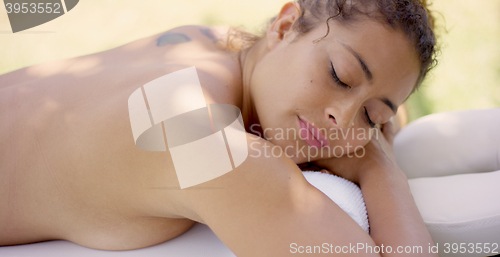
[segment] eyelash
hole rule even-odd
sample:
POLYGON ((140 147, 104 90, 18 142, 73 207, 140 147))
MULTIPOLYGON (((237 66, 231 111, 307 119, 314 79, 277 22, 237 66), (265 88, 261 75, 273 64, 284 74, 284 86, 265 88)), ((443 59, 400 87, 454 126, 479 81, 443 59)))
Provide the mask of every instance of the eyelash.
POLYGON ((344 88, 350 89, 352 87, 348 85, 341 81, 338 77, 333 66, 333 63, 331 62, 330 61, 331 65, 330 71, 332 78, 333 76, 334 81, 339 85, 344 88))
POLYGON ((368 114, 366 107, 364 107, 365 111, 365 114, 367 121, 370 126, 370 127, 374 128, 376 124, 374 123, 373 123, 368 114))

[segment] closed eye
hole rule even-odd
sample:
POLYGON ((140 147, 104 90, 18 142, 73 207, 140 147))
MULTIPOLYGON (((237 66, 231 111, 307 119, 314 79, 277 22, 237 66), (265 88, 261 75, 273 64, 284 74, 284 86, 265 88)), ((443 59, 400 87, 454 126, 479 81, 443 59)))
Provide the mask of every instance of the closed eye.
POLYGON ((367 122, 370 126, 370 127, 374 128, 376 124, 373 122, 372 121, 370 118, 368 113, 366 107, 364 107, 365 111, 365 116, 367 120, 367 122))
POLYGON ((330 72, 332 77, 337 84, 344 88, 349 89, 352 87, 343 82, 339 79, 336 73, 332 62, 330 62, 331 64, 330 72))

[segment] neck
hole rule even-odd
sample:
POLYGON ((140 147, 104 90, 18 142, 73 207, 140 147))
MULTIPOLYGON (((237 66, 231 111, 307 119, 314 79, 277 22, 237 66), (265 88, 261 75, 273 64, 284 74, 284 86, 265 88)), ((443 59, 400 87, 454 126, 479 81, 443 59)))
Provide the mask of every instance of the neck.
MULTIPOLYGON (((250 126, 254 124, 260 124, 257 112, 253 101, 252 94, 251 82, 254 69, 256 65, 260 60, 267 52, 267 48, 265 46, 266 39, 264 38, 257 42, 251 47, 240 51, 239 56, 239 61, 241 72, 242 86, 243 88, 242 93, 242 115, 245 126, 246 131, 250 131, 250 126)), ((256 130, 260 132, 260 126, 257 126, 258 129, 253 128, 253 132, 256 130)))

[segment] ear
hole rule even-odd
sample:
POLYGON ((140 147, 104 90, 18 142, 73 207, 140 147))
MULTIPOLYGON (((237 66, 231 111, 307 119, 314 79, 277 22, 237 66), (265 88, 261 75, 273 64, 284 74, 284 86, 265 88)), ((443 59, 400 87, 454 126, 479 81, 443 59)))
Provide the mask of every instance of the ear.
POLYGON ((297 21, 301 14, 300 5, 296 2, 287 2, 282 8, 279 14, 268 29, 267 34, 268 48, 273 49, 281 42, 285 39, 293 34, 294 32, 292 29, 294 23, 297 21))

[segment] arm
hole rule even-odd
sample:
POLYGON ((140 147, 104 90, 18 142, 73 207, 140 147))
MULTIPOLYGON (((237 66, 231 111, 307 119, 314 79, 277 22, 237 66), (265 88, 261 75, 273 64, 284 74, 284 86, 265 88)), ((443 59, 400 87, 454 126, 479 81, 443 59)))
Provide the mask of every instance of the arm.
POLYGON ((322 167, 326 167, 338 175, 354 181, 360 185, 367 209, 370 223, 370 234, 375 243, 380 246, 392 246, 393 253, 382 254, 382 256, 401 256, 396 252, 399 245, 403 247, 410 246, 413 253, 405 253, 405 256, 439 256, 429 253, 429 245, 434 246, 434 242, 417 208, 410 190, 406 176, 397 166, 392 148, 392 143, 394 135, 394 129, 391 123, 386 123, 378 138, 374 138, 366 145, 366 155, 362 159, 350 158, 331 159, 315 162, 322 167))
MULTIPOLYGON (((369 171, 359 182, 368 212, 370 224, 370 235, 377 245, 392 246, 393 251, 399 246, 411 246, 412 250, 412 254, 405 253, 405 256, 423 256, 417 252, 429 254, 429 245, 434 246, 433 240, 417 208, 411 193, 406 177, 400 169, 396 167, 383 169, 379 167, 369 171)), ((393 255, 387 254, 382 256, 398 256, 401 254, 395 253, 393 255)))
MULTIPOLYGON (((272 146, 269 142, 252 136, 248 136, 250 149, 248 159, 236 169, 218 178, 186 190, 182 190, 181 201, 186 209, 190 210, 195 219, 207 224, 224 243, 238 256, 295 256, 300 246, 317 246, 316 251, 331 251, 331 244, 335 252, 335 246, 346 246, 360 244, 364 245, 375 246, 373 240, 352 219, 327 197, 307 182, 298 168, 291 160, 285 157, 275 157, 257 156, 257 151, 263 150, 264 146, 272 146)), ((351 256, 379 256, 379 254, 366 254, 362 251, 358 254, 352 253, 351 256)))

